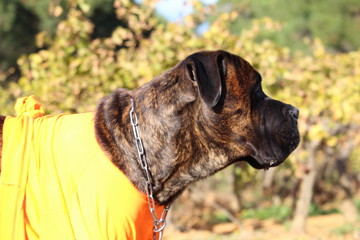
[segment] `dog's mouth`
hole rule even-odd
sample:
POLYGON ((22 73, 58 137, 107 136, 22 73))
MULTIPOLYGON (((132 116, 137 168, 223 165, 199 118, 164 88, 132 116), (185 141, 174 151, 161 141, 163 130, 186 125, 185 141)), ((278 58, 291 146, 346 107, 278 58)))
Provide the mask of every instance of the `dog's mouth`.
POLYGON ((266 161, 261 161, 261 162, 257 160, 253 157, 252 156, 248 156, 241 159, 241 161, 245 161, 250 164, 253 168, 258 169, 262 169, 267 170, 271 167, 274 167, 279 165, 285 160, 279 160, 281 161, 276 160, 266 161))
POLYGON ((285 122, 279 127, 277 132, 269 135, 274 135, 277 137, 268 139, 269 140, 262 143, 261 147, 248 144, 252 150, 252 154, 244 159, 247 162, 256 169, 268 169, 271 167, 275 167, 279 165, 284 162, 291 153, 295 150, 298 145, 300 141, 300 137, 299 132, 297 126, 297 122, 285 122))
POLYGON ((290 151, 283 151, 276 146, 269 146, 266 150, 264 145, 260 150, 255 147, 254 145, 249 142, 245 144, 249 147, 251 154, 245 157, 240 158, 239 161, 245 161, 250 164, 253 168, 258 169, 263 169, 267 170, 271 167, 275 167, 279 165, 283 162, 284 162, 290 153, 290 151))

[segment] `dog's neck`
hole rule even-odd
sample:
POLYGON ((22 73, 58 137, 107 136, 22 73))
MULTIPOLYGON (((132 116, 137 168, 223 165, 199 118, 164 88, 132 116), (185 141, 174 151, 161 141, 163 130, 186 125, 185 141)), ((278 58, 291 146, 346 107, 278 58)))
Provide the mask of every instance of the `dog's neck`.
MULTIPOLYGON (((175 78, 171 81, 161 82, 156 79, 132 92, 125 90, 119 90, 103 100, 99 105, 96 116, 96 128, 98 141, 115 165, 119 167, 135 186, 142 192, 146 192, 145 176, 139 162, 137 150, 130 120, 131 99, 135 100, 135 111, 138 117, 140 137, 142 139, 151 175, 154 185, 154 197, 161 204, 166 205, 170 203, 191 183, 212 174, 228 165, 228 159, 223 152, 214 149, 220 149, 212 139, 208 138, 201 124, 205 121, 200 113, 201 109, 195 94, 190 93, 195 90, 186 88, 194 88, 182 79, 175 78), (166 94, 165 91, 172 91, 175 87, 185 91, 178 91, 178 95, 174 97, 174 94, 166 94), (165 99, 165 96, 172 96, 172 98, 165 99)), ((168 78, 173 76, 168 73, 168 78)))
POLYGON ((228 160, 224 153, 215 149, 220 149, 212 139, 207 138, 201 125, 202 121, 199 115, 193 112, 200 111, 200 109, 192 110, 198 104, 190 104, 183 108, 181 112, 176 116, 172 114, 167 116, 161 114, 157 112, 153 113, 149 110, 140 114, 139 122, 149 164, 155 184, 155 195, 157 200, 162 203, 167 203, 171 202, 190 184, 198 180, 206 177, 227 166, 228 160), (147 120, 153 116, 157 119, 147 120))

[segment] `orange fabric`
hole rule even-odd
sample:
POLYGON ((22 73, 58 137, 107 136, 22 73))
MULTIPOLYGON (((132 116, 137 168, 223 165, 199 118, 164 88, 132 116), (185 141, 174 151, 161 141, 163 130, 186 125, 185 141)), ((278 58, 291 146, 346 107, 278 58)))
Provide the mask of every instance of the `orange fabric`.
MULTIPOLYGON (((19 117, 6 117, 3 134, 4 142, 2 154, 2 170, 0 180, 0 240, 46 239, 53 240, 76 239, 81 240, 92 239, 96 240, 107 239, 152 239, 152 220, 147 203, 146 195, 138 191, 127 178, 103 153, 95 138, 94 131, 94 113, 68 115, 46 116, 40 117, 37 113, 34 118, 21 113, 19 117)), ((159 206, 156 210, 159 216, 163 208, 159 206)), ((40 110, 38 105, 35 110, 40 110)))

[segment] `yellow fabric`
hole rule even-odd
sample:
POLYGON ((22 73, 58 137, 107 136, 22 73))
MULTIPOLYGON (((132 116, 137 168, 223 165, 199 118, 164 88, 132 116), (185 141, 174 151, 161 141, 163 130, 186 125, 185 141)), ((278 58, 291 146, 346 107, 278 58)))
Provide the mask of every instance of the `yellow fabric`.
POLYGON ((37 99, 36 97, 32 95, 33 96, 25 97, 17 99, 15 106, 15 111, 17 115, 18 116, 22 116, 20 115, 34 117, 39 117, 43 116, 45 112, 42 105, 41 104, 37 99))
MULTIPOLYGON (((64 240, 76 239, 81 240, 93 239, 95 240, 108 239, 152 239, 152 219, 148 208, 146 196, 137 190, 126 177, 104 154, 95 139, 93 113, 54 116, 30 117, 22 112, 19 117, 7 117, 4 123, 2 161, 0 183, 0 240, 23 240, 27 239, 64 240)), ((159 215, 163 208, 159 206, 156 210, 159 215)))

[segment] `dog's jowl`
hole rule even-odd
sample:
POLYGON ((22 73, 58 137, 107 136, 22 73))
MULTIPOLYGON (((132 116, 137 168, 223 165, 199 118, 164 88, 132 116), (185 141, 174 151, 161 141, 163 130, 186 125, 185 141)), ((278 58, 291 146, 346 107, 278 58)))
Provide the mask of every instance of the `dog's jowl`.
POLYGON ((154 229, 160 232, 163 228, 167 208, 190 183, 211 175, 235 162, 246 161, 258 170, 280 165, 299 144, 299 133, 297 127, 298 110, 293 106, 270 98, 262 91, 260 74, 242 58, 224 51, 205 51, 193 54, 148 83, 134 90, 119 89, 101 100, 95 112, 71 115, 43 116, 38 110, 39 104, 34 96, 21 99, 19 104, 26 104, 26 111, 19 112, 17 117, 0 117, 0 149, 1 171, 0 202, 0 240, 24 239, 152 239, 154 229))

